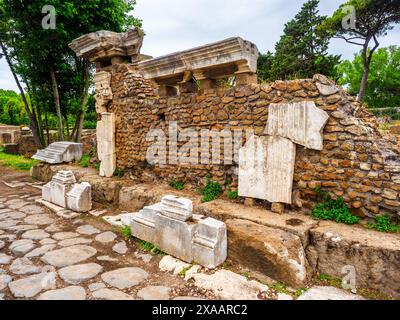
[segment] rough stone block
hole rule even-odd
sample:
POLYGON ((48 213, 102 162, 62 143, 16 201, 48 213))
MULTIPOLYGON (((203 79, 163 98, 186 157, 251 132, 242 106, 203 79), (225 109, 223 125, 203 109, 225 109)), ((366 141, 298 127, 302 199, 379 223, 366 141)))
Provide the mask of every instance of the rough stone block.
POLYGON ((257 271, 269 277, 283 282, 295 287, 299 287, 304 286, 311 275, 311 270, 306 259, 301 239, 297 236, 289 232, 261 225, 245 220, 234 219, 226 221, 228 232, 228 254, 231 259, 252 270, 257 271))
POLYGON ((207 218, 198 222, 198 230, 193 240, 193 257, 195 262, 212 269, 223 263, 226 259, 227 255, 227 231, 225 223, 212 218, 207 218))
POLYGON ((113 113, 109 113, 103 112, 101 115, 101 120, 97 124, 96 132, 97 134, 97 145, 98 157, 101 162, 100 169, 100 176, 112 177, 115 171, 116 167, 115 139, 115 116, 113 113))

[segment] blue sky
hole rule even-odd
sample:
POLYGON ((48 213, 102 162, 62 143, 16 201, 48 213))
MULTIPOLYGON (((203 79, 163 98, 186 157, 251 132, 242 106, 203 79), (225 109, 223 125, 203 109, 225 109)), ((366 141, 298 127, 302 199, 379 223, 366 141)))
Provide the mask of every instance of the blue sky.
MULTIPOLYGON (((141 53, 157 56, 189 48, 235 36, 240 36, 255 43, 261 52, 274 49, 275 44, 281 35, 286 22, 293 18, 300 9, 305 0, 293 0, 287 1, 275 0, 160 0, 137 0, 137 6, 132 14, 143 20, 143 27, 146 33, 141 53)), ((342 54, 343 58, 351 58, 361 47, 348 44, 341 40, 335 39, 331 41, 330 52, 336 54, 342 54)), ((0 88, 18 90, 5 62, 2 58, 0 64, 0 88)), ((345 0, 321 0, 320 7, 320 12, 325 15, 330 15, 345 0)), ((400 27, 398 26, 385 37, 380 39, 381 47, 400 43, 400 27)))

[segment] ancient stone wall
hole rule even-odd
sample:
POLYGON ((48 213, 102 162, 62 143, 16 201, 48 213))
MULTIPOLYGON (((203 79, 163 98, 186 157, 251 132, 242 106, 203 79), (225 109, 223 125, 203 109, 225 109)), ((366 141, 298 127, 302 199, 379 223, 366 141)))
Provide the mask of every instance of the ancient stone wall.
MULTIPOLYGON (((159 96, 158 91, 135 70, 133 65, 119 64, 106 68, 112 75, 111 86, 114 97, 108 110, 116 115, 116 141, 117 167, 122 170, 130 170, 135 175, 141 175, 151 179, 179 179, 195 185, 201 185, 207 175, 223 184, 229 180, 231 188, 237 187, 237 162, 231 165, 217 164, 168 164, 164 167, 152 166, 146 161, 146 152, 155 141, 146 141, 146 136, 150 129, 160 129, 165 132, 168 146, 168 123, 176 120, 180 129, 192 128, 199 131, 203 129, 224 130, 241 130, 254 129, 256 135, 263 135, 268 118, 268 108, 271 103, 287 103, 305 101, 314 101, 317 106, 328 113, 330 117, 324 131, 324 146, 322 151, 309 150, 297 145, 297 150, 293 191, 294 206, 310 209, 316 197, 315 188, 319 186, 337 196, 343 196, 355 214, 362 216, 384 213, 396 214, 399 208, 400 174, 399 150, 396 139, 390 140, 384 139, 379 132, 374 118, 359 104, 342 89, 333 84, 323 76, 316 76, 312 79, 285 82, 280 81, 270 84, 254 84, 228 88, 221 87, 184 93, 174 96, 159 96)), ((200 149, 198 155, 190 157, 201 160, 200 149)), ((221 147, 221 162, 224 155, 221 147)), ((177 143, 180 147, 186 142, 177 143)))

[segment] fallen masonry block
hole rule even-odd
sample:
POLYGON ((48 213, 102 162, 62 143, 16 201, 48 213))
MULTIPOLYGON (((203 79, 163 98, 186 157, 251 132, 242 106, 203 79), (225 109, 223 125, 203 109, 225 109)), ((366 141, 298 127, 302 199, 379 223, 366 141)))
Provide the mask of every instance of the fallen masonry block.
POLYGON ((198 222, 198 231, 193 240, 193 251, 194 261, 208 268, 212 268, 223 263, 227 257, 227 229, 225 223, 211 218, 207 218, 198 222))
POLYGON ((201 215, 193 215, 193 205, 191 200, 174 196, 165 196, 160 203, 150 206, 145 207, 139 212, 134 215, 131 224, 131 231, 133 236, 142 240, 152 243, 158 247, 163 251, 188 263, 195 261, 200 264, 209 268, 214 268, 221 264, 226 260, 227 254, 227 237, 226 226, 223 222, 210 218, 205 218, 201 215))
POLYGON ((38 150, 36 154, 32 158, 37 160, 51 164, 60 164, 64 162, 68 163, 75 161, 80 161, 82 157, 83 151, 83 144, 79 143, 69 142, 63 141, 61 142, 55 142, 49 145, 46 149, 38 150))
POLYGON ((91 195, 91 186, 89 183, 85 182, 78 184, 73 173, 70 171, 59 171, 48 184, 44 185, 42 191, 42 200, 53 204, 59 207, 77 212, 86 212, 90 211, 92 206, 91 195))

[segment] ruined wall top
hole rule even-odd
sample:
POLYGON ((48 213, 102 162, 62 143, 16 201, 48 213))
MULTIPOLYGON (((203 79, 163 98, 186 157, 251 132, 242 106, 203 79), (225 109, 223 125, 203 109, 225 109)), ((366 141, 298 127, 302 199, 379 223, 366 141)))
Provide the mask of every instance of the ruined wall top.
POLYGON ((87 59, 92 62, 106 61, 115 58, 125 58, 130 57, 134 61, 136 60, 140 52, 144 36, 143 31, 138 28, 134 28, 122 33, 118 33, 110 31, 99 31, 84 35, 72 41, 69 46, 78 56, 87 59))
POLYGON ((151 79, 160 84, 174 84, 187 81, 187 77, 194 76, 196 80, 211 79, 217 79, 241 73, 256 73, 257 67, 257 61, 259 52, 255 44, 238 37, 234 37, 218 42, 156 58, 139 62, 138 67, 143 74, 145 79, 151 79))

